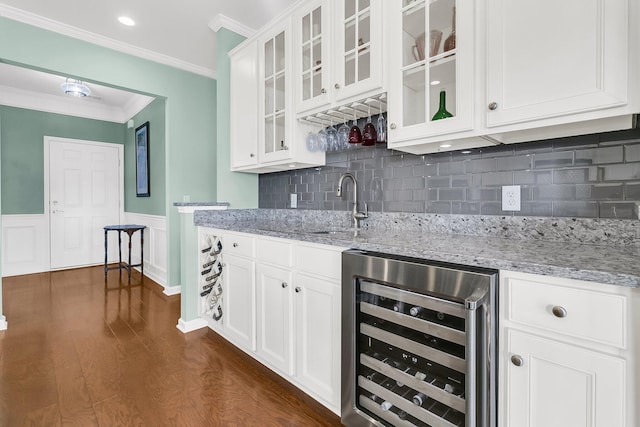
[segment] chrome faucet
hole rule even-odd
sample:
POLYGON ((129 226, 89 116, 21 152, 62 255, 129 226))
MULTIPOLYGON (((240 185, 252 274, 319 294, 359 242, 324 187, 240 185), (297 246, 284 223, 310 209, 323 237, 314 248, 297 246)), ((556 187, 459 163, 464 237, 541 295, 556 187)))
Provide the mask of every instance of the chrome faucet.
POLYGON ((340 177, 336 191, 336 197, 342 197, 342 188, 343 182, 345 178, 349 178, 353 181, 354 187, 353 186, 354 200, 353 199, 354 204, 352 213, 353 223, 355 228, 358 229, 360 228, 360 220, 368 218, 368 208, 366 202, 364 204, 364 212, 358 212, 358 198, 357 181, 354 175, 350 173, 343 173, 340 177))

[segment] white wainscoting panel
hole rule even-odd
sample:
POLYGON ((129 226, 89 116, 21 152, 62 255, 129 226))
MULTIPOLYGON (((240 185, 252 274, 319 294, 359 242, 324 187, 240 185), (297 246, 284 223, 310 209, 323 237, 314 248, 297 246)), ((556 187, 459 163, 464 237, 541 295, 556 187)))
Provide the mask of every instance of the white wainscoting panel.
MULTIPOLYGON (((167 260, 166 255, 167 251, 166 238, 166 217, 128 212, 124 212, 124 224, 135 224, 144 225, 147 227, 144 231, 144 274, 164 287, 165 287, 165 294, 174 294, 171 288, 167 288, 167 260)), ((132 264, 136 264, 140 263, 140 233, 136 232, 132 237, 132 264)), ((128 260, 128 238, 126 234, 123 234, 122 245, 123 261, 128 260)))
POLYGON ((27 215, 2 215, 2 276, 4 277, 49 271, 49 240, 47 218, 44 214, 31 214, 27 215))

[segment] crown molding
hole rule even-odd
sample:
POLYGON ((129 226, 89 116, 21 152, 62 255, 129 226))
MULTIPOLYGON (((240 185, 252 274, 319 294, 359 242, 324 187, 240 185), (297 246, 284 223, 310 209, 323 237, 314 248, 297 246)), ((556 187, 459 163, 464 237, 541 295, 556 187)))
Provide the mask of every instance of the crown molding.
POLYGON ((221 28, 225 28, 245 37, 249 38, 256 33, 256 30, 245 25, 226 16, 222 14, 218 14, 210 21, 208 25, 214 32, 218 32, 221 28))
POLYGON ((111 122, 120 123, 124 123, 140 111, 153 100, 153 98, 142 96, 137 96, 123 108, 107 106, 90 102, 85 102, 80 98, 66 98, 59 96, 39 93, 6 86, 0 86, 0 105, 66 115, 111 122))
POLYGON ((211 78, 216 79, 217 75, 215 70, 197 65, 184 61, 150 50, 131 45, 111 38, 94 33, 25 11, 0 3, 0 16, 67 36, 117 51, 151 61, 166 65, 196 74, 211 78))

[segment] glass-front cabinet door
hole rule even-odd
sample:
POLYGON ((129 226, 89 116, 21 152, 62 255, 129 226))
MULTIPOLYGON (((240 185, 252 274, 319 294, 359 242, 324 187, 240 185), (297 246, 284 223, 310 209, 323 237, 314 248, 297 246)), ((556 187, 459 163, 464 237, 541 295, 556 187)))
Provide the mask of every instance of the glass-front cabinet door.
POLYGON ((330 43, 329 34, 330 23, 328 17, 328 9, 327 0, 317 0, 309 2, 305 2, 303 7, 294 14, 294 54, 295 60, 294 68, 296 76, 296 112, 306 111, 329 104, 330 68, 328 55, 330 43))
POLYGON ((267 162, 289 158, 291 154, 289 150, 290 123, 291 97, 288 87, 290 75, 290 66, 288 62, 290 58, 289 35, 289 21, 286 21, 286 25, 280 25, 263 37, 260 43, 260 69, 261 121, 259 143, 262 147, 259 162, 267 162))
POLYGON ((471 129, 473 98, 472 86, 473 78, 473 2, 454 0, 393 0, 390 4, 390 28, 388 114, 390 144, 399 142, 471 129))
POLYGON ((383 38, 382 33, 383 26, 382 17, 382 0, 335 0, 334 4, 335 10, 334 26, 336 39, 334 49, 336 55, 334 60, 335 66, 334 91, 336 100, 344 99, 382 87, 383 68, 382 49, 383 38))

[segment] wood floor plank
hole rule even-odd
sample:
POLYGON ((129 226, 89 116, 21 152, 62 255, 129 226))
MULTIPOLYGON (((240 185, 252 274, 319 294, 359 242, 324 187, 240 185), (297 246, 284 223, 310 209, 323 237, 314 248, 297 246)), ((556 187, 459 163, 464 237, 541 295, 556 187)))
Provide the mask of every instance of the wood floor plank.
POLYGON ((27 426, 194 426, 340 426, 339 418, 284 380, 207 328, 184 335, 175 327, 180 316, 180 296, 163 296, 160 286, 147 279, 142 280, 137 272, 132 275, 132 287, 128 288, 127 278, 114 271, 109 272, 106 289, 102 267, 88 268, 7 278, 3 280, 3 298, 9 329, 0 333, 0 427, 27 426))

